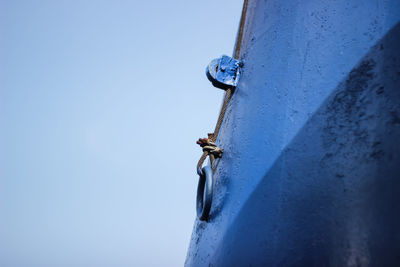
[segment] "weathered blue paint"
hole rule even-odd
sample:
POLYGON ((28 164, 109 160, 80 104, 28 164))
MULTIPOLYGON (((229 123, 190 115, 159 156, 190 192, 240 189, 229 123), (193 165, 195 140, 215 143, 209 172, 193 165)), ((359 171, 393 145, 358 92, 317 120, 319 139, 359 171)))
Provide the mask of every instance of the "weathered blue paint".
POLYGON ((225 152, 216 169, 213 203, 208 224, 196 219, 186 262, 186 266, 398 266, 400 261, 400 9, 399 0, 359 0, 257 1, 249 1, 240 59, 245 62, 239 83, 231 100, 217 143, 225 152))
POLYGON ((222 55, 220 58, 212 60, 209 64, 206 69, 206 74, 207 78, 211 81, 214 86, 221 89, 225 89, 230 87, 232 88, 236 87, 240 77, 240 67, 242 64, 238 60, 225 55, 222 55))

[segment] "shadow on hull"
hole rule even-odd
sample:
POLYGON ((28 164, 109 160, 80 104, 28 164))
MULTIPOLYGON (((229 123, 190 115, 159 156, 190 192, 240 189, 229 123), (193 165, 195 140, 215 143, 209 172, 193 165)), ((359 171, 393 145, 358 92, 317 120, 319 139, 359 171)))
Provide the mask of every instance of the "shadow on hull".
POLYGON ((400 60, 400 25, 398 24, 375 45, 315 113, 283 152, 259 184, 239 213, 211 261, 216 266, 394 266, 400 264, 400 60))

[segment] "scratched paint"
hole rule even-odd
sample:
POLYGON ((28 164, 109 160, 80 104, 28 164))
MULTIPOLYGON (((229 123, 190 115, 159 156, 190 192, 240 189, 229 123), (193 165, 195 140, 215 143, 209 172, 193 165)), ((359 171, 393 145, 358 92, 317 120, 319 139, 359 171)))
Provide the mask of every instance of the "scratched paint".
POLYGON ((196 219, 185 266, 393 266, 399 261, 400 249, 400 211, 398 207, 400 200, 400 51, 400 1, 362 0, 258 1, 249 1, 240 58, 244 62, 239 83, 228 107, 217 144, 225 150, 215 174, 216 183, 209 222, 205 223, 196 219))

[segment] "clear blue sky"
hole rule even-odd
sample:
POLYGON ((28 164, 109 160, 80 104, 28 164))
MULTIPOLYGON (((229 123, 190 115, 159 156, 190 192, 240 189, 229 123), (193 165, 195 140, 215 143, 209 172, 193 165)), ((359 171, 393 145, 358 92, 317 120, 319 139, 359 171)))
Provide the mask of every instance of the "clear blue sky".
POLYGON ((195 144, 196 139, 212 131, 216 121, 223 95, 222 91, 212 87, 203 71, 210 60, 223 54, 232 55, 241 9, 242 1, 197 1, 37 0, 0 0, 0 267, 21 266, 183 266, 195 216, 195 195, 198 178, 194 169, 202 151, 195 144))

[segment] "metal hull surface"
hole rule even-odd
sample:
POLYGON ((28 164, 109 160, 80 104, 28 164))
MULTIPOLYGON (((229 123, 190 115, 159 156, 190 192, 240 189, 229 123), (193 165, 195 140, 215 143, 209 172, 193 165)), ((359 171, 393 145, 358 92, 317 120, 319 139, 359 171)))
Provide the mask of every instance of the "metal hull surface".
POLYGON ((253 1, 249 0, 240 57, 244 63, 240 81, 229 104, 217 142, 225 151, 216 169, 213 201, 209 221, 203 222, 196 219, 185 265, 190 266, 400 266, 400 22, 400 1, 364 0, 253 1))

